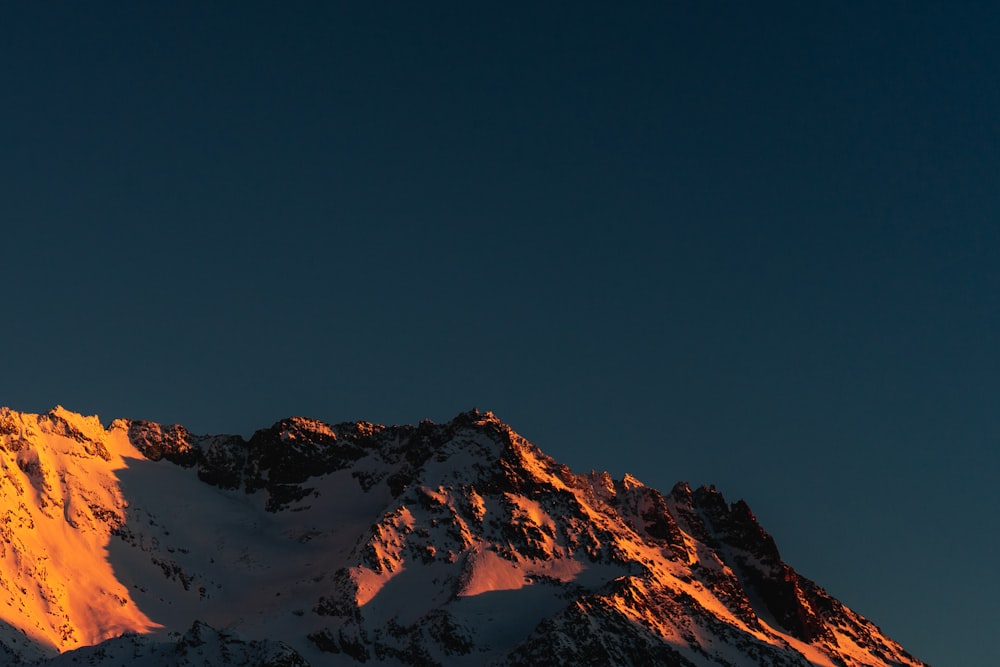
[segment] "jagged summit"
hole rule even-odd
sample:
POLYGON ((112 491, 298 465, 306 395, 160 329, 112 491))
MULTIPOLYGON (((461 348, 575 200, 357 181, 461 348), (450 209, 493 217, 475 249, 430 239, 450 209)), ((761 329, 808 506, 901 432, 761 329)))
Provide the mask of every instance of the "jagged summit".
POLYGON ((181 426, 118 418, 108 426, 58 407, 40 416, 0 408, 0 598, 0 652, 13 659, 51 664, 117 665, 130 654, 140 664, 161 664, 167 654, 180 664, 285 665, 367 664, 404 665, 567 665, 590 661, 620 665, 923 666, 870 622, 853 612, 783 562, 775 543, 742 500, 731 504, 713 487, 692 488, 680 482, 666 495, 629 475, 617 480, 603 472, 575 473, 523 438, 490 412, 467 411, 444 423, 384 426, 362 421, 332 424, 300 416, 284 419, 250 436, 193 434, 181 426))

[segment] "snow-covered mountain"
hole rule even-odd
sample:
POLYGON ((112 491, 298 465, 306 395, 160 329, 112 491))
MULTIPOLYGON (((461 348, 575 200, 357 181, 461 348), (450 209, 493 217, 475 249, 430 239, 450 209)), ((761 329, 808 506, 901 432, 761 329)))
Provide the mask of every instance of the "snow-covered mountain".
POLYGON ((386 427, 364 422, 331 425, 300 417, 284 420, 251 436, 195 436, 182 427, 118 419, 109 425, 58 407, 42 416, 0 408, 0 664, 78 665, 223 665, 293 667, 366 663, 376 665, 738 665, 868 667, 924 665, 873 625, 787 566, 745 502, 730 504, 715 490, 678 484, 666 495, 627 475, 619 481, 604 473, 576 474, 524 440, 490 413, 467 412, 446 423, 386 427))

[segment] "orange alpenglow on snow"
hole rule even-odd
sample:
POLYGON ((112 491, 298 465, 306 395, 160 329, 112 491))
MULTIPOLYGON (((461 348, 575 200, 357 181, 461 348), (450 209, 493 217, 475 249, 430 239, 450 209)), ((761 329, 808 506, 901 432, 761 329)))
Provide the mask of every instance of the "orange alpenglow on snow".
POLYGON ((126 587, 117 579, 108 550, 113 529, 124 523, 126 505, 116 472, 128 467, 128 460, 144 458, 128 440, 126 430, 116 423, 106 432, 97 417, 82 417, 58 407, 43 415, 19 413, 0 408, 0 510, 3 516, 0 525, 0 592, 6 604, 0 604, 0 620, 24 631, 31 640, 60 652, 102 641, 129 631, 145 633, 158 627, 133 601, 126 587))
POLYGON ((117 419, 106 430, 98 420, 57 408, 41 416, 0 409, 0 537, 0 656, 35 664, 176 665, 326 664, 330 661, 390 656, 394 664, 579 664, 599 648, 606 664, 745 664, 925 667, 871 622, 849 609, 782 561, 776 545, 743 502, 729 503, 715 489, 678 484, 665 495, 628 474, 618 481, 606 473, 575 474, 490 414, 472 410, 446 422, 385 427, 359 422, 332 425, 299 416, 284 419, 250 437, 191 434, 183 427, 117 419), (80 653, 40 660, 79 647, 80 653))

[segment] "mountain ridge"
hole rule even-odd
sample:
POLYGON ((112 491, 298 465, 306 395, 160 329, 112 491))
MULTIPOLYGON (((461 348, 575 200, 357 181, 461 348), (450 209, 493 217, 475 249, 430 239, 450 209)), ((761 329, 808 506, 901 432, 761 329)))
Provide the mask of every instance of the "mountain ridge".
POLYGON ((603 664, 722 665, 924 666, 878 629, 782 561, 775 542, 742 500, 729 504, 713 486, 693 489, 681 481, 665 494, 628 475, 617 481, 606 473, 576 474, 488 412, 467 411, 442 424, 383 426, 366 422, 327 423, 304 417, 285 418, 245 439, 237 435, 194 435, 181 426, 118 418, 108 425, 58 407, 39 416, 0 408, 4 568, 0 584, 9 612, 0 607, 0 648, 27 663, 111 665, 121 651, 163 658, 163 651, 194 651, 189 634, 207 637, 198 650, 244 656, 222 664, 499 664, 572 664, 598 656, 603 664))

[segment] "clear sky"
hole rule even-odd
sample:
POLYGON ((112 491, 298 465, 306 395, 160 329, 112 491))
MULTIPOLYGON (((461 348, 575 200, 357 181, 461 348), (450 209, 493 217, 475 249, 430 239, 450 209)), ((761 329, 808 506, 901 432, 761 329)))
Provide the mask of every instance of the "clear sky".
POLYGON ((793 566, 872 619, 919 657, 940 666, 1000 665, 995 635, 1000 584, 996 511, 1000 434, 1000 7, 995 3, 874 3, 588 3, 299 3, 7 3, 0 11, 0 313, 0 405, 41 412, 58 403, 78 412, 183 423, 196 432, 250 432, 291 414, 392 423, 447 419, 474 406, 490 410, 573 469, 627 472, 666 491, 679 479, 717 485, 732 501, 744 496, 793 566))

